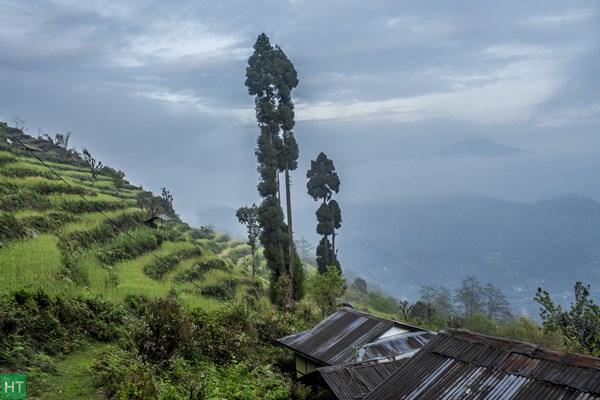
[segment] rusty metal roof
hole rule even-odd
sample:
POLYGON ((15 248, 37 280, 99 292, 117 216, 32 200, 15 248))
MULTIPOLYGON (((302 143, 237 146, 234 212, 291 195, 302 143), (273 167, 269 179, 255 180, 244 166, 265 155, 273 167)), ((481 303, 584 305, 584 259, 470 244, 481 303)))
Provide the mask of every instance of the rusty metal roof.
POLYGON ((309 330, 291 335, 278 339, 280 343, 296 352, 325 365, 335 365, 355 360, 358 348, 376 339, 394 327, 400 328, 409 331, 423 331, 422 329, 406 324, 347 308, 342 308, 309 330))
POLYGON ((457 399, 548 400, 585 400, 600 399, 600 359, 571 353, 547 350, 528 343, 485 336, 462 330, 443 330, 419 352, 363 399, 365 400, 406 399, 438 399, 453 400, 457 399))
POLYGON ((351 400, 361 396, 365 396, 405 363, 409 359, 401 359, 392 361, 348 364, 319 368, 319 372, 329 387, 339 400, 351 400))

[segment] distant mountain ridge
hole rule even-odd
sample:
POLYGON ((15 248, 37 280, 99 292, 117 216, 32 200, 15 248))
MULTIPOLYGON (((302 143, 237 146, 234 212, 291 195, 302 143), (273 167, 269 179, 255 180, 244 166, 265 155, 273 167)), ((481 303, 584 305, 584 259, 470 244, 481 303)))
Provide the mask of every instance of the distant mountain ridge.
POLYGON ((592 284, 592 289, 600 289, 600 204, 586 196, 574 195, 559 196, 532 204, 500 200, 473 193, 462 193, 374 206, 360 206, 345 213, 364 217, 346 223, 343 240, 344 252, 344 264, 370 280, 378 283, 395 296, 417 299, 420 287, 426 284, 444 285, 450 288, 457 287, 466 275, 476 275, 482 283, 491 282, 503 289, 515 307, 521 307, 524 298, 532 296, 539 285, 555 294, 571 293, 575 282, 579 280, 592 284))
POLYGON ((486 139, 475 137, 471 137, 443 148, 435 153, 434 156, 447 157, 466 156, 487 157, 491 158, 508 156, 526 152, 528 151, 505 145, 496 143, 486 139))

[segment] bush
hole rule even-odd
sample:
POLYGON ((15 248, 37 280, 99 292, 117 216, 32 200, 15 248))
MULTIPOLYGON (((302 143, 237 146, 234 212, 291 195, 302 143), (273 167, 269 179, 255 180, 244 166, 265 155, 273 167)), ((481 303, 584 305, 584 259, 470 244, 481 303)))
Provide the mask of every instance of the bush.
POLYGON ((130 213, 121 215, 112 219, 112 221, 105 221, 99 226, 93 229, 75 232, 65 235, 60 238, 59 247, 61 250, 70 251, 92 247, 93 245, 105 243, 118 236, 121 232, 130 230, 140 226, 143 218, 143 213, 138 212, 136 213, 130 213))
POLYGON ((15 240, 21 239, 30 236, 29 232, 24 225, 11 214, 0 214, 0 248, 3 245, 15 240))
POLYGON ((212 226, 204 226, 199 228, 191 230, 189 233, 192 238, 196 240, 201 239, 211 239, 213 238, 215 234, 214 229, 212 226))
POLYGON ((37 352, 52 355, 69 352, 79 347, 84 341, 93 340, 106 342, 115 340, 123 335, 124 312, 122 308, 104 300, 95 299, 69 298, 61 296, 51 296, 43 291, 34 292, 22 289, 0 298, 0 347, 9 350, 0 352, 0 367, 17 370, 31 364, 31 360, 37 352))
POLYGON ((192 327, 189 319, 182 309, 179 303, 172 297, 168 297, 151 301, 147 301, 147 307, 143 308, 142 320, 134 335, 135 344, 142 361, 145 361, 157 364, 163 364, 168 363, 171 358, 175 353, 188 339, 190 335, 192 327))
POLYGON ((42 195, 47 195, 56 193, 65 194, 76 194, 92 196, 97 196, 96 192, 93 192, 76 187, 66 185, 66 184, 61 182, 57 183, 41 182, 36 184, 32 187, 32 191, 36 192, 42 195))
POLYGON ((113 265, 120 261, 135 258, 149 251, 157 249, 162 242, 158 240, 151 229, 146 228, 131 232, 127 235, 123 234, 114 239, 105 245, 103 249, 99 250, 98 257, 100 261, 107 265, 113 265))
POLYGON ((158 388, 154 376, 159 372, 153 366, 141 363, 135 352, 129 351, 116 347, 102 353, 100 357, 95 363, 92 368, 96 387, 101 389, 106 398, 135 399, 143 400, 153 398, 158 398, 158 388))
POLYGON ((125 204, 124 203, 109 201, 87 201, 82 199, 82 200, 71 201, 67 201, 60 204, 57 208, 64 211, 76 214, 90 213, 94 212, 105 211, 113 211, 125 208, 125 204))
POLYGON ((196 248, 192 249, 186 249, 169 256, 161 257, 161 260, 157 260, 143 267, 144 273, 153 279, 160 280, 169 272, 175 269, 178 263, 186 259, 194 257, 198 257, 202 255, 202 252, 200 248, 196 248))
POLYGON ((221 281, 204 287, 200 289, 200 293, 205 296, 218 299, 218 300, 225 301, 233 300, 235 298, 236 290, 239 281, 232 279, 227 280, 221 281))
POLYGON ((180 273, 175 277, 175 281, 180 282, 190 282, 201 279, 203 277, 204 273, 212 269, 223 270, 228 270, 228 265, 222 259, 218 258, 213 259, 196 264, 190 269, 187 270, 180 273))
POLYGON ((25 209, 29 209, 39 211, 43 211, 53 207, 49 199, 37 193, 26 190, 20 190, 3 196, 0 200, 0 210, 10 212, 25 209))
POLYGON ((2 167, 8 164, 14 163, 17 161, 15 157, 11 155, 7 154, 0 154, 0 167, 2 167))

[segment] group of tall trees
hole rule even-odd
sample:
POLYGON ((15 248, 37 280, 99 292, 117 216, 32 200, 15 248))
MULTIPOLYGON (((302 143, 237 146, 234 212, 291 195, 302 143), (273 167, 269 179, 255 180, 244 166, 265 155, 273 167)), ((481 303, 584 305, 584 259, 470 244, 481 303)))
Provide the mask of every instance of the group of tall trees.
MULTIPOLYGON (((294 302, 303 296, 304 268, 294 245, 290 173, 298 167, 299 148, 294 135, 295 113, 291 92, 299 83, 295 67, 280 47, 272 45, 264 32, 256 40, 253 53, 248 60, 245 84, 250 95, 254 97, 256 119, 259 131, 255 153, 260 177, 257 189, 262 200, 259 206, 241 207, 237 212, 238 220, 248 228, 248 244, 252 247, 253 275, 255 271, 254 252, 259 238, 264 250, 264 255, 270 275, 271 299, 284 310, 293 308, 294 302), (285 214, 281 204, 285 197, 285 214)), ((340 269, 335 243, 336 230, 340 228, 342 220, 340 206, 331 196, 339 191, 340 181, 333 164, 324 153, 320 153, 307 173, 307 187, 309 195, 316 201, 323 201, 317 212, 317 232, 324 237, 317 247, 316 256, 319 272, 324 275, 327 266, 332 265, 340 269)))
MULTIPOLYGON (((483 318, 489 321, 506 321, 512 318, 510 305, 502 291, 490 282, 483 286, 475 276, 468 276, 461 281, 461 286, 454 290, 442 286, 424 285, 420 291, 420 298, 414 303, 404 300, 397 302, 397 309, 399 316, 405 320, 410 320, 420 324, 444 326, 463 323, 475 319, 483 318)), ((361 279, 357 278, 353 285, 357 291, 366 293, 366 283, 361 279)))
POLYGON ((291 92, 298 84, 297 72, 292 63, 279 46, 272 46, 267 35, 263 34, 258 36, 253 53, 248 60, 245 84, 250 95, 254 96, 256 116, 259 132, 255 153, 257 158, 260 181, 258 185, 258 193, 263 199, 257 210, 257 219, 260 226, 260 240, 264 248, 264 255, 271 274, 271 296, 276 303, 286 309, 291 309, 295 301, 302 297, 304 275, 299 258, 294 247, 293 234, 290 171, 296 170, 299 151, 293 131, 295 123, 295 115, 291 92), (281 197, 280 177, 282 173, 284 178, 286 214, 285 220, 281 204, 281 197))

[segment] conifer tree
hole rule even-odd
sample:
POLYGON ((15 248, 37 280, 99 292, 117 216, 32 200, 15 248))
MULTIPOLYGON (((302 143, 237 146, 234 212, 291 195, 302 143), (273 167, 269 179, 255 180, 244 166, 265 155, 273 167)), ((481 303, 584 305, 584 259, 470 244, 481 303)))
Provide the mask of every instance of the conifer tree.
POLYGON ((316 201, 322 200, 322 203, 316 213, 318 223, 316 229, 317 233, 324 236, 317 247, 317 262, 320 272, 323 274, 327 266, 334 265, 340 268, 335 252, 335 247, 329 241, 328 237, 332 236, 334 244, 335 238, 335 229, 341 228, 341 210, 338 203, 334 200, 331 200, 333 193, 339 193, 340 180, 333 163, 322 151, 315 160, 311 161, 311 167, 307 172, 307 190, 309 195, 316 201))
POLYGON ((293 308, 294 300, 301 298, 304 275, 293 242, 293 237, 289 172, 297 168, 298 147, 292 130, 294 126, 294 107, 291 98, 291 91, 298 83, 297 74, 291 62, 280 48, 271 45, 265 33, 258 36, 253 53, 248 60, 245 83, 251 96, 255 96, 255 109, 259 132, 255 154, 257 158, 260 177, 258 191, 263 200, 258 210, 258 220, 262 230, 260 237, 268 267, 271 271, 271 293, 274 300, 287 309, 293 308), (287 224, 285 222, 280 200, 279 173, 285 173, 287 224))

